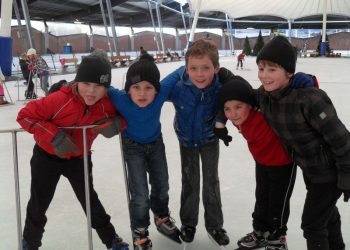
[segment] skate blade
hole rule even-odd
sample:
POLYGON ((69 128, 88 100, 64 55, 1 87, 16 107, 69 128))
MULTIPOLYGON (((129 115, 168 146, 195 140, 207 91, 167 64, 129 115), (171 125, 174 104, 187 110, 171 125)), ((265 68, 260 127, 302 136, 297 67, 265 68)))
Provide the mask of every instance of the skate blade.
POLYGON ((183 242, 184 244, 183 250, 186 250, 188 245, 191 243, 183 242))
POLYGON ((216 246, 220 249, 225 250, 229 249, 227 244, 226 246, 223 245, 219 245, 212 236, 208 233, 208 236, 215 246, 216 246))
POLYGON ((163 232, 159 230, 157 231, 167 238, 179 244, 182 244, 182 240, 180 238, 180 231, 178 230, 172 234, 166 234, 163 232))
POLYGON ((250 248, 244 247, 240 247, 233 249, 236 250, 246 250, 261 249, 265 249, 265 246, 261 246, 257 247, 250 248))

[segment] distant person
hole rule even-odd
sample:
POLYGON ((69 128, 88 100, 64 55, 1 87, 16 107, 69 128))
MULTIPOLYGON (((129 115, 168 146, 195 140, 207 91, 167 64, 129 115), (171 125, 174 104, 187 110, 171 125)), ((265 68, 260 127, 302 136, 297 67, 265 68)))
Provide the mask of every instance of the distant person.
POLYGON ((34 91, 34 84, 32 80, 33 76, 32 72, 30 71, 28 67, 29 67, 30 61, 26 53, 22 53, 20 57, 19 63, 21 70, 23 76, 26 81, 27 89, 25 92, 25 98, 28 99, 35 99, 36 97, 36 95, 34 91))
POLYGON ((237 64, 236 69, 237 71, 239 67, 240 65, 240 67, 243 71, 243 63, 245 56, 245 55, 243 52, 241 53, 237 56, 237 64))
POLYGON ((143 47, 144 46, 140 46, 140 55, 142 55, 148 53, 143 47))
POLYGON ((154 59, 152 55, 150 55, 141 45, 140 49, 140 53, 139 60, 145 59, 150 61, 154 61, 154 59))
POLYGON ((49 68, 46 62, 41 56, 37 54, 36 50, 34 48, 30 48, 27 52, 27 55, 29 59, 29 69, 32 73, 32 75, 37 74, 37 75, 40 79, 40 85, 46 97, 47 93, 48 95, 48 91, 49 83, 48 85, 49 73, 49 68))

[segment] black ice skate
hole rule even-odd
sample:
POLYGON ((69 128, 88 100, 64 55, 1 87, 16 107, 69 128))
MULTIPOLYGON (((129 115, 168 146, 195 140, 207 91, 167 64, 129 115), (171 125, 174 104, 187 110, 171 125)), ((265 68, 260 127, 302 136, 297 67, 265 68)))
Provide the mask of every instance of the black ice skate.
POLYGON ((253 232, 248 234, 240 239, 237 243, 239 247, 235 250, 239 250, 254 249, 265 248, 267 245, 267 238, 268 232, 253 231, 253 232))
POLYGON ((225 229, 221 228, 217 228, 219 229, 207 229, 208 235, 209 237, 213 242, 215 244, 222 249, 226 249, 225 246, 229 244, 230 240, 225 229))
POLYGON ((166 216, 164 217, 155 217, 155 223, 158 231, 168 238, 180 244, 182 243, 181 239, 180 238, 180 230, 176 227, 175 222, 170 216, 166 216))
POLYGON ((127 243, 123 242, 122 238, 120 238, 117 234, 114 240, 113 238, 112 244, 112 248, 111 246, 110 250, 129 250, 129 245, 127 243))
POLYGON ((182 225, 181 228, 181 232, 180 236, 183 241, 189 243, 193 241, 196 231, 196 228, 191 226, 182 225))
POLYGON ((32 247, 28 245, 27 241, 23 239, 22 242, 22 250, 37 250, 40 248, 36 247, 32 247))
POLYGON ((149 237, 148 238, 149 234, 147 229, 143 229, 141 230, 135 229, 133 232, 133 242, 134 250, 152 250, 152 243, 149 237))
POLYGON ((288 250, 286 238, 286 236, 281 236, 276 239, 270 239, 270 237, 268 237, 268 241, 265 250, 288 250))

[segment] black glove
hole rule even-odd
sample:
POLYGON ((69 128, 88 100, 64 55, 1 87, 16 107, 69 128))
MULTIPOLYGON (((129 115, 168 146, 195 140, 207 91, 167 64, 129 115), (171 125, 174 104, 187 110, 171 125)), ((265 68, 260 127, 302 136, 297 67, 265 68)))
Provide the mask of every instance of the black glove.
POLYGON ((120 117, 112 117, 110 118, 104 119, 95 123, 95 124, 99 126, 92 128, 92 132, 96 134, 102 134, 104 137, 109 138, 110 138, 118 134, 121 130, 125 129, 125 121, 120 117))
POLYGON ((343 192, 344 202, 348 202, 350 198, 350 190, 343 190, 343 192))
POLYGON ((235 76, 231 71, 224 67, 221 67, 218 73, 220 83, 224 84, 230 80, 231 79, 235 77, 235 76))
POLYGON ((223 141, 226 146, 229 146, 229 142, 233 141, 232 140, 232 137, 228 135, 228 131, 226 127, 222 128, 214 128, 214 133, 216 136, 217 137, 223 141))
POLYGON ((74 138, 67 134, 62 130, 60 130, 55 136, 51 142, 51 143, 55 150, 57 156, 64 159, 65 158, 72 153, 78 154, 80 151, 78 147, 76 146, 74 138))

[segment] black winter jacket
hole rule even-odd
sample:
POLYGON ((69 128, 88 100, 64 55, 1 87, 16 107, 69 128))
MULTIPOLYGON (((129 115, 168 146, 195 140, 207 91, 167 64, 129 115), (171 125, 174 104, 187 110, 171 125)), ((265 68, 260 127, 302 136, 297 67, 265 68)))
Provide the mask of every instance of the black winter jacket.
POLYGON ((288 85, 286 88, 268 93, 261 87, 258 91, 258 100, 261 110, 270 125, 275 131, 285 145, 290 154, 303 171, 304 175, 313 183, 324 183, 338 180, 338 188, 345 190, 350 190, 350 133, 339 119, 335 109, 330 99, 324 91, 314 88, 291 89, 288 85))

